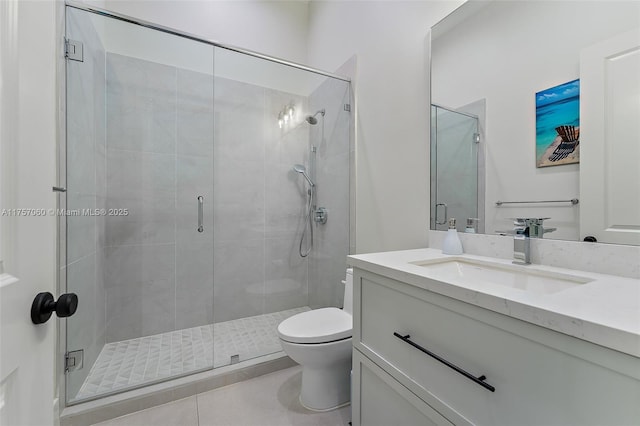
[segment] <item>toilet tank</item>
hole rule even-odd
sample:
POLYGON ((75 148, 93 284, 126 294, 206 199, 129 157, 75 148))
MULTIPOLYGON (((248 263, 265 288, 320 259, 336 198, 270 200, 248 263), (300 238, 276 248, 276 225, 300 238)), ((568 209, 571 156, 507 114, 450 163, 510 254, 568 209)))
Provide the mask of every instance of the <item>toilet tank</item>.
POLYGON ((343 310, 349 314, 353 315, 353 269, 349 267, 346 271, 346 277, 344 282, 345 286, 344 299, 343 306, 343 310))

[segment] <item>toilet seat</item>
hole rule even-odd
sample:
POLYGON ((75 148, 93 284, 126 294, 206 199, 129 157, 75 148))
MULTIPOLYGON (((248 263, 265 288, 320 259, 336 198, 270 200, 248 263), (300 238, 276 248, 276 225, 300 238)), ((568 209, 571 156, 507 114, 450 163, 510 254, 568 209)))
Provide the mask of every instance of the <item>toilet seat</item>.
POLYGON ((352 316, 340 309, 333 307, 328 307, 309 311, 297 314, 281 322, 277 328, 280 339, 292 343, 307 344, 327 343, 352 337, 352 316))

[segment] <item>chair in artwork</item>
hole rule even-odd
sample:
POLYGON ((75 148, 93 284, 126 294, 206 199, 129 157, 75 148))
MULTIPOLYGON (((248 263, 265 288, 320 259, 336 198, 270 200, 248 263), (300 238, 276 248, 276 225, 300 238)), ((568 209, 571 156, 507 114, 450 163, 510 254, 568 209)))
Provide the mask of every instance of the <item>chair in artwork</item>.
POLYGON ((580 129, 576 126, 563 125, 555 128, 556 131, 561 138, 561 142, 549 157, 549 161, 555 162, 563 159, 570 155, 576 148, 579 143, 579 137, 580 129))

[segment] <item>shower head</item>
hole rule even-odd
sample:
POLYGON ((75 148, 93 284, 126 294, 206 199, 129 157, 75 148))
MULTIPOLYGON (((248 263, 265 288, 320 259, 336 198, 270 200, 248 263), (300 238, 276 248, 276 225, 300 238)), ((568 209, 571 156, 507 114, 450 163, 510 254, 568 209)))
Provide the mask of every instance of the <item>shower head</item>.
POLYGON ((316 115, 321 114, 323 117, 325 114, 325 109, 321 109, 312 115, 308 115, 305 119, 308 123, 312 125, 316 125, 318 123, 318 119, 314 117, 316 117, 316 115))
POLYGON ((311 187, 314 187, 315 185, 310 178, 306 172, 306 168, 302 165, 300 164, 296 164, 293 166, 293 170, 298 173, 302 174, 308 182, 311 187))

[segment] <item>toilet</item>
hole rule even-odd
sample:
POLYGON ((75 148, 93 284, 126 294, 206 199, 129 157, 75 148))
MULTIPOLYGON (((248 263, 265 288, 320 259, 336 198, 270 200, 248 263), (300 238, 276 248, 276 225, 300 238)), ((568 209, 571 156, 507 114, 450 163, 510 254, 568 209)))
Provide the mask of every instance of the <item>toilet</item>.
POLYGON ((317 309, 297 314, 282 321, 277 330, 284 352, 303 367, 300 401, 305 408, 315 411, 329 411, 348 404, 350 400, 350 379, 352 348, 353 269, 347 269, 345 282, 344 308, 340 309, 333 307, 317 309))

